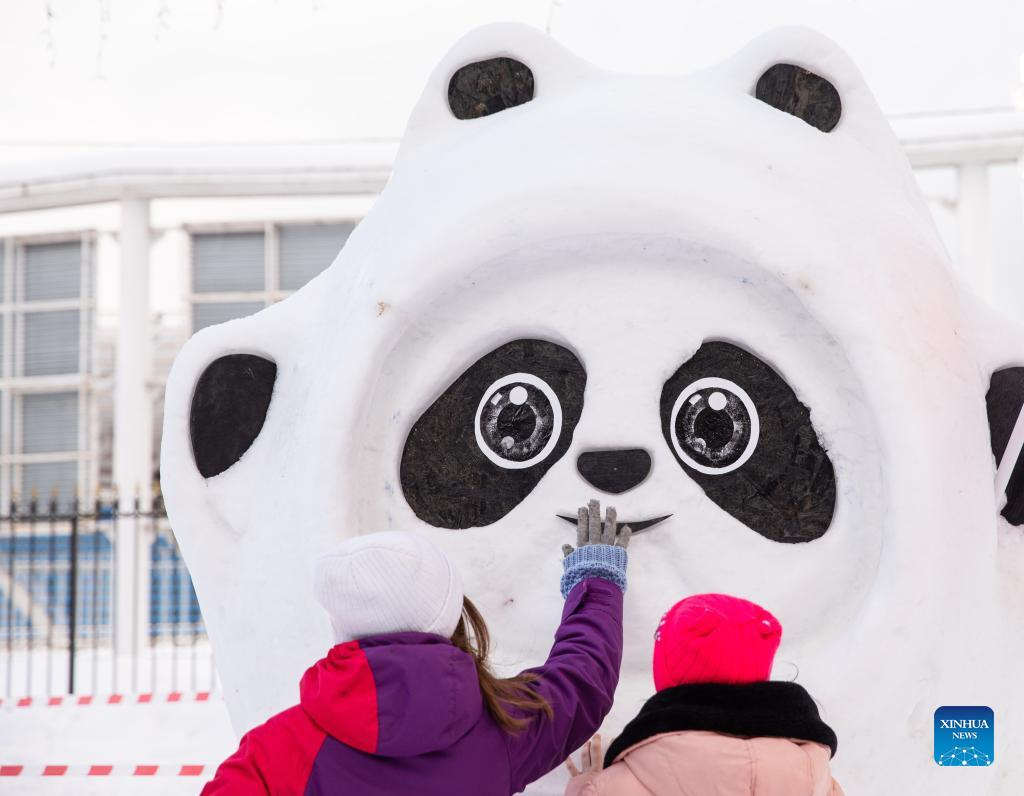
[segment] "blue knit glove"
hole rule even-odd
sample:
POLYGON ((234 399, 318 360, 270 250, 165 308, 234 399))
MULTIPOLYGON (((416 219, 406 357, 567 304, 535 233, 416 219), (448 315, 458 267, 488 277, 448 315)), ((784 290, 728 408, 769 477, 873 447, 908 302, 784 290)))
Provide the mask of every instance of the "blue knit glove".
POLYGON ((561 591, 564 598, 581 581, 590 577, 599 577, 614 582, 625 593, 626 587, 626 569, 628 562, 626 551, 632 532, 629 526, 617 523, 617 511, 612 507, 608 507, 605 518, 602 522, 599 502, 591 499, 587 506, 578 508, 577 547, 566 544, 562 546, 564 571, 561 581, 561 591))
POLYGON ((563 598, 567 597, 569 593, 574 587, 587 578, 598 577, 614 582, 625 593, 627 585, 626 569, 628 562, 628 554, 625 548, 617 545, 601 544, 588 544, 574 550, 563 559, 563 573, 560 586, 563 598))

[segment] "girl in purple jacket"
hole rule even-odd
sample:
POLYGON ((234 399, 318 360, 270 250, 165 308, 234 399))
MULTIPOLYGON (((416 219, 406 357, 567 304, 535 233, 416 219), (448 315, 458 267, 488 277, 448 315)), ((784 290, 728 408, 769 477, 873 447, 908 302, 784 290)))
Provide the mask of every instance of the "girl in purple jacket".
POLYGON ((316 595, 331 617, 336 645, 303 675, 299 703, 243 736, 238 751, 220 766, 202 794, 327 795, 510 796, 555 767, 596 730, 610 709, 618 678, 622 649, 622 608, 626 579, 628 528, 618 530, 613 508, 602 523, 597 502, 580 509, 576 550, 566 545, 561 590, 566 602, 547 662, 508 679, 497 678, 487 666, 488 632, 480 614, 464 595, 457 573, 442 552, 420 536, 392 531, 357 537, 341 544, 317 563, 316 595))

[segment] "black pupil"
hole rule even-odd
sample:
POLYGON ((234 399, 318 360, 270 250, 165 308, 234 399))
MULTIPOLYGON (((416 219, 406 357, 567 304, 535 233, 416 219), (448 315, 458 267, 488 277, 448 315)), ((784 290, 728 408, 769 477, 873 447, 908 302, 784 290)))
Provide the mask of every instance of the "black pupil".
POLYGON ((738 460, 744 453, 751 436, 751 417, 746 407, 736 394, 724 388, 715 387, 702 389, 690 396, 677 415, 675 431, 678 441, 699 464, 715 468, 726 467, 738 460))
POLYGON ((554 411, 551 402, 543 390, 531 383, 509 382, 499 387, 489 395, 481 410, 479 430, 488 449, 505 460, 523 462, 530 460, 543 450, 557 430, 554 426, 554 411))
POLYGON ((521 442, 531 437, 537 424, 537 416, 533 409, 527 404, 518 405, 510 404, 502 409, 497 418, 497 431, 501 438, 511 437, 515 442, 521 442))
POLYGON ((732 438, 735 426, 733 420, 726 410, 717 411, 707 408, 697 416, 694 426, 695 436, 704 439, 709 449, 718 449, 724 447, 732 438))

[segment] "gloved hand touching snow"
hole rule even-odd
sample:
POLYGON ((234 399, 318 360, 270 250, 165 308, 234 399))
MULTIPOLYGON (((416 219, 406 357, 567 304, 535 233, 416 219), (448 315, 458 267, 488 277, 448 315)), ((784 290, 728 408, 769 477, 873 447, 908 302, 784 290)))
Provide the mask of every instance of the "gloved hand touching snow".
POLYGON ((564 597, 579 583, 586 578, 599 577, 616 583, 624 592, 626 588, 626 572, 628 556, 626 551, 632 532, 629 526, 618 527, 616 510, 612 507, 607 508, 604 522, 601 521, 600 503, 592 499, 586 507, 580 507, 578 511, 577 540, 576 549, 567 544, 562 546, 564 571, 561 581, 561 591, 564 597))

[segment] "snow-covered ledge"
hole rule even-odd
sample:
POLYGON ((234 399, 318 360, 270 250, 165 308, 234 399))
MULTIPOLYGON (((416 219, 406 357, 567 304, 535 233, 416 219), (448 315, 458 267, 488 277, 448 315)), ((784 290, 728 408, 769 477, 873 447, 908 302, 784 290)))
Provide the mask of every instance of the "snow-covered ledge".
POLYGON ((68 150, 45 160, 0 166, 0 212, 23 211, 120 200, 125 195, 141 198, 377 194, 386 182, 398 146, 395 140, 314 145, 250 146, 243 145, 152 148, 96 148, 80 151, 68 150))
POLYGON ((1024 154, 1024 111, 1012 110, 994 110, 957 113, 897 116, 890 119, 894 129, 905 150, 914 168, 1018 162, 1024 154))

